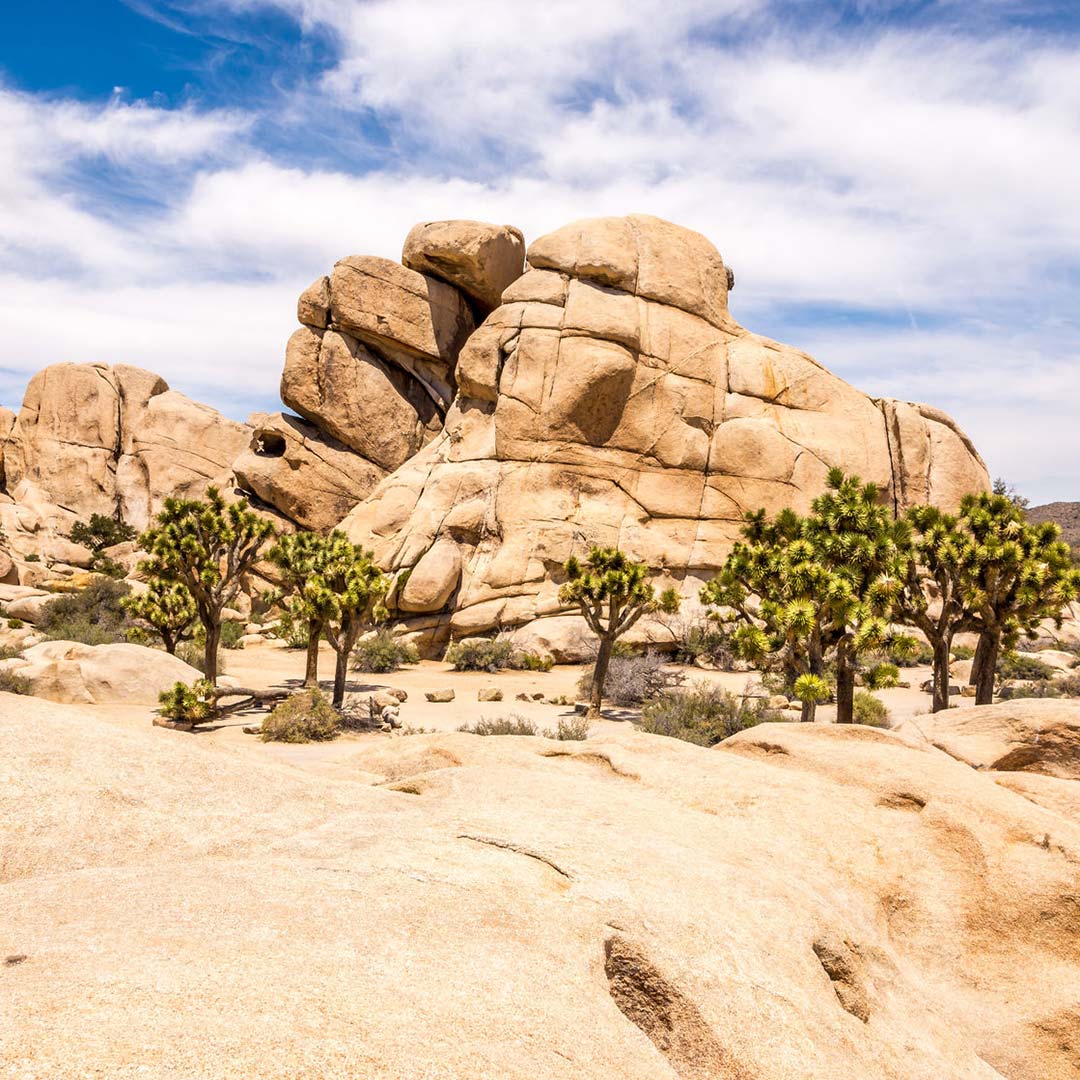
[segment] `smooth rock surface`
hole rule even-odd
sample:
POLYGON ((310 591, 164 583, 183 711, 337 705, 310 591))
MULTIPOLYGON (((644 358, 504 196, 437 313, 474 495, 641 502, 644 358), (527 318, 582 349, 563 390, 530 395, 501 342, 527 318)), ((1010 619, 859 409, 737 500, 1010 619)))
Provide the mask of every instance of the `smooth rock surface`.
POLYGON ((4 838, 4 950, 27 959, 2 971, 0 1070, 55 1080, 86 1076, 319 1078, 561 1080, 687 1080, 1069 1080, 1076 1075, 1080 961, 1076 924, 1077 825, 941 753, 877 730, 816 725, 766 725, 712 750, 623 730, 577 743, 453 734, 363 738, 350 760, 352 779, 302 771, 252 740, 231 745, 106 718, 101 711, 0 696, 0 755, 9 782, 0 788, 4 838))

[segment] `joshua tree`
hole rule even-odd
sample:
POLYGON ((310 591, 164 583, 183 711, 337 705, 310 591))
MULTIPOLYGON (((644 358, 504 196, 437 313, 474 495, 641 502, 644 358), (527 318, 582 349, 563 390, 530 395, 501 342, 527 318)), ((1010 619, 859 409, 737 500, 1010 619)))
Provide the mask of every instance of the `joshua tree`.
POLYGON ((192 638, 191 629, 198 616, 195 604, 187 587, 179 581, 167 581, 155 578, 149 582, 147 590, 142 593, 133 593, 121 599, 121 605, 135 618, 147 624, 160 635, 166 650, 170 654, 174 654, 179 643, 192 638))
POLYGON ((313 532, 299 532, 280 536, 267 552, 267 558, 278 570, 286 607, 291 617, 307 627, 308 637, 304 687, 314 688, 318 686, 318 648, 327 622, 335 612, 335 600, 333 594, 328 591, 319 576, 320 563, 327 555, 329 540, 313 532))
POLYGON ((236 597, 244 580, 258 560, 264 544, 273 533, 272 526, 249 509, 246 499, 227 504, 216 487, 207 488, 206 501, 167 498, 154 526, 140 537, 140 546, 150 554, 139 566, 152 582, 183 584, 189 592, 205 631, 204 676, 212 684, 216 684, 222 612, 236 597))
MULTIPOLYGON (((834 659, 837 673, 837 718, 839 723, 852 723, 856 666, 860 655, 885 643, 889 638, 888 620, 906 558, 904 552, 905 532, 878 502, 878 488, 833 468, 828 475, 828 490, 812 503, 813 514, 803 519, 788 508, 770 522, 762 509, 747 514, 743 542, 737 543, 717 578, 702 589, 702 602, 716 609, 719 621, 734 620, 733 644, 741 656, 757 665, 780 664, 792 683, 806 675, 821 680, 827 659, 834 659)), ((802 720, 813 720, 821 697, 821 682, 803 679, 801 686, 816 690, 802 699, 802 720)))
POLYGON ((1014 647, 1022 633, 1034 637, 1040 622, 1050 618, 1060 625, 1065 607, 1080 595, 1080 571, 1073 566, 1069 546, 1060 540, 1060 527, 1053 523, 1027 524, 1021 508, 1007 495, 982 493, 966 496, 961 502, 960 519, 970 538, 971 549, 960 582, 962 597, 971 625, 980 635, 972 675, 978 705, 992 703, 996 669, 1001 649, 1014 647))
POLYGON ((371 553, 351 543, 343 533, 336 530, 322 541, 323 546, 306 592, 314 609, 327 612, 322 631, 336 654, 333 704, 337 709, 343 706, 349 656, 362 630, 372 622, 386 617, 386 611, 381 604, 390 583, 372 559, 371 553))
POLYGON ((584 565, 572 556, 564 566, 568 579, 559 591, 560 602, 577 607, 590 629, 599 637, 599 646, 590 689, 589 718, 599 717, 605 681, 615 642, 646 613, 657 611, 673 613, 679 608, 679 599, 674 589, 665 590, 658 599, 653 586, 647 579, 650 570, 644 564, 633 562, 618 549, 593 547, 584 565))

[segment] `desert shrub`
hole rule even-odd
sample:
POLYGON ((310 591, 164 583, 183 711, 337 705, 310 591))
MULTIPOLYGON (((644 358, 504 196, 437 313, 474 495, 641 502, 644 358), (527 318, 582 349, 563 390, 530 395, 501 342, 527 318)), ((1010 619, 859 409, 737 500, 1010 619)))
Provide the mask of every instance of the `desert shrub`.
POLYGON ((590 723, 586 715, 574 715, 573 717, 561 717, 554 729, 547 729, 544 733, 545 737, 562 741, 582 741, 588 738, 590 730, 590 723))
POLYGON ((1035 698, 1056 698, 1064 696, 1063 688, 1058 682, 1047 679, 1036 680, 1002 687, 999 695, 1002 700, 1009 700, 1035 698))
POLYGON ((0 670, 0 692, 4 692, 25 695, 29 695, 31 691, 30 681, 16 671, 8 670, 0 670))
POLYGON ((975 651, 972 647, 964 645, 954 645, 951 650, 952 655, 955 660, 970 660, 974 659, 975 651))
MULTIPOLYGON (((681 673, 666 672, 664 659, 658 653, 647 653, 643 655, 613 656, 610 662, 603 696, 611 703, 621 708, 640 705, 682 681, 681 673)), ((583 672, 578 684, 578 694, 583 698, 588 698, 592 685, 593 671, 591 666, 583 672)))
POLYGON ((278 638, 284 641, 288 649, 306 649, 309 641, 309 626, 306 620, 296 618, 286 609, 280 616, 275 632, 278 638))
POLYGON ((130 593, 130 588, 126 583, 103 577, 96 578, 84 589, 57 597, 44 606, 39 628, 50 640, 68 640, 93 645, 123 642, 134 625, 120 601, 130 593))
POLYGON ((16 618, 7 618, 6 624, 9 629, 18 629, 22 628, 26 625, 23 620, 16 618))
POLYGON ((214 710, 213 687, 207 680, 199 680, 193 686, 177 681, 172 688, 162 691, 159 696, 159 713, 169 719, 197 724, 210 718, 214 710))
POLYGON ((885 728, 890 727, 889 711, 882 701, 866 690, 860 690, 855 693, 853 701, 853 719, 854 723, 872 727, 885 728))
POLYGON ((196 641, 190 640, 182 642, 177 645, 175 654, 178 658, 201 672, 205 672, 205 659, 203 646, 196 641))
POLYGON ((75 522, 68 536, 74 542, 96 553, 108 547, 136 539, 136 530, 121 519, 93 513, 88 522, 75 522))
POLYGON ((38 553, 31 553, 24 556, 24 561, 27 563, 38 563, 42 560, 38 553))
POLYGON ((1055 669, 1034 655, 1015 651, 1008 651, 1003 654, 998 663, 997 674, 1003 679, 1043 680, 1051 678, 1055 669))
POLYGON ((445 661, 453 665, 455 670, 464 671, 468 670, 494 672, 508 667, 513 651, 513 645, 508 641, 503 640, 472 638, 452 643, 446 650, 445 661))
POLYGON ((516 650, 510 641, 501 639, 471 638, 452 643, 446 651, 445 660, 460 671, 480 671, 495 672, 503 669, 541 671, 548 671, 553 665, 551 658, 516 650))
POLYGON ((686 689, 668 690, 646 705, 637 726, 643 732, 676 738, 703 746, 711 746, 740 731, 764 722, 781 721, 785 719, 782 713, 769 708, 766 699, 758 697, 740 698, 728 691, 700 680, 686 689))
POLYGON ((539 734, 537 726, 533 721, 518 714, 512 714, 508 716, 491 719, 482 717, 472 725, 466 724, 459 727, 459 731, 476 735, 486 736, 493 735, 511 735, 534 736, 539 734))
POLYGON ((340 716, 319 689, 310 689, 293 695, 276 706, 262 723, 260 733, 262 741, 276 741, 288 743, 305 743, 311 741, 326 741, 334 738, 339 734, 341 727, 340 716))
POLYGON ((929 644, 919 639, 910 639, 913 643, 906 641, 891 644, 885 650, 885 654, 889 662, 900 667, 926 666, 933 663, 933 651, 929 644))
POLYGON ((406 664, 416 664, 420 659, 416 648, 411 644, 397 640, 388 629, 383 628, 356 644, 352 656, 352 665, 355 670, 370 673, 389 673, 406 664))
POLYGON ((879 690, 893 688, 899 685, 900 677, 899 667, 893 663, 883 662, 874 665, 865 672, 864 678, 866 686, 871 690, 879 690))
POLYGON ((245 634, 244 624, 234 620, 222 621, 221 628, 221 637, 220 641, 221 647, 228 649, 235 649, 239 648, 239 639, 245 634))
POLYGON ((1058 688, 1063 696, 1072 697, 1080 697, 1080 674, 1073 674, 1058 679, 1054 681, 1054 685, 1058 688))
POLYGON ((671 628, 677 644, 672 659, 674 663, 692 665, 700 658, 704 659, 717 668, 730 669, 736 658, 728 633, 716 623, 710 620, 701 618, 681 620, 671 628))

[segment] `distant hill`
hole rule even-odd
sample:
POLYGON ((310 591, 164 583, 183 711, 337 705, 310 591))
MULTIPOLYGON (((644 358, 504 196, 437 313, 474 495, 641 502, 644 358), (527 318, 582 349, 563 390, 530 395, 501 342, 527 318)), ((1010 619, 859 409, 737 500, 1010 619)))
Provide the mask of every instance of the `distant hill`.
POLYGON ((1074 549, 1074 553, 1080 552, 1080 502, 1054 502, 1049 504, 1028 508, 1026 513, 1029 520, 1036 523, 1051 521, 1058 523, 1062 529, 1062 538, 1074 549))

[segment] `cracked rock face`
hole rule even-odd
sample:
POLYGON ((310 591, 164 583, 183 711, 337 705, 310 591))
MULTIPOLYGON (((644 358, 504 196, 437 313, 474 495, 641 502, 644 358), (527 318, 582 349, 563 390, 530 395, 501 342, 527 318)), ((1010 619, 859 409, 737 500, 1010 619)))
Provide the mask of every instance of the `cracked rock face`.
POLYGON ((878 483, 898 510, 920 500, 952 507, 964 492, 987 487, 986 466, 949 417, 927 406, 872 399, 833 375, 807 354, 749 332, 733 320, 727 306, 729 275, 718 251, 701 235, 655 218, 636 216, 578 221, 530 245, 526 272, 504 291, 501 303, 470 336, 458 356, 455 375, 458 390, 441 435, 384 480, 342 523, 354 540, 372 547, 383 566, 402 571, 426 566, 434 549, 442 566, 459 566, 435 634, 461 636, 556 614, 560 564, 594 544, 614 545, 660 569, 688 596, 721 565, 749 508, 808 510, 831 465, 878 483))
POLYGON ((52 503, 85 518, 94 513, 111 516, 119 512, 134 527, 143 528, 168 496, 201 497, 209 483, 227 484, 232 461, 248 442, 248 428, 170 389, 164 380, 148 371, 127 365, 57 364, 39 371, 29 383, 22 406, 3 451, 7 491, 15 491, 24 480, 42 491, 52 503))

